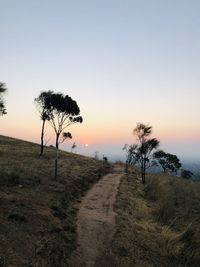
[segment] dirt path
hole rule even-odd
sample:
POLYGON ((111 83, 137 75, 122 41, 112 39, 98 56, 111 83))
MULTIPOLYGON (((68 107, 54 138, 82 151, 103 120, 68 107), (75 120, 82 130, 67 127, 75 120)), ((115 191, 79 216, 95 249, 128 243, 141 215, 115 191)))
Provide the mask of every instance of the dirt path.
POLYGON ((113 205, 115 201, 118 187, 121 178, 123 174, 122 169, 119 165, 115 165, 113 173, 109 174, 105 176, 96 184, 90 189, 84 198, 83 198, 79 208, 77 224, 78 238, 78 249, 76 255, 76 259, 73 266, 80 267, 94 267, 107 266, 111 267, 113 265, 113 261, 112 256, 110 252, 110 247, 112 239, 115 230, 115 214, 113 209, 113 205))

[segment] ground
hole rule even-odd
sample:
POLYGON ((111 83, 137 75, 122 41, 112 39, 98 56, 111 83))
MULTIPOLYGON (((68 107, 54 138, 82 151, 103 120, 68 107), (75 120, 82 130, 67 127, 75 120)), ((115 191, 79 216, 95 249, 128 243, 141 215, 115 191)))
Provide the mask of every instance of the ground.
POLYGON ((111 250, 111 244, 115 229, 115 214, 113 206, 115 202, 119 184, 121 178, 123 174, 122 169, 119 165, 115 165, 112 173, 106 175, 89 190, 85 197, 83 197, 81 202, 79 208, 77 219, 78 247, 73 260, 72 266, 83 266, 87 267, 102 266, 107 266, 111 267, 114 263, 111 250))

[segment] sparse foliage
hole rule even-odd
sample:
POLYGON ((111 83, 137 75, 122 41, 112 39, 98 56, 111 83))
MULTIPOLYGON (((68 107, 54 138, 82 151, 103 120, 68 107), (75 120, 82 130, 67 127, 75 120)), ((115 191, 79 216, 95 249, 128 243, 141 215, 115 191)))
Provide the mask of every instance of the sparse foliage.
POLYGON ((51 97, 53 93, 52 91, 49 91, 45 92, 41 92, 39 96, 34 100, 38 110, 40 114, 40 117, 42 121, 41 138, 40 156, 42 156, 44 148, 44 140, 45 122, 49 120, 50 120, 50 114, 52 111, 51 101, 51 97))
POLYGON ((64 130, 69 126, 75 123, 82 123, 83 119, 82 118, 79 114, 80 114, 80 110, 76 102, 70 96, 61 94, 62 93, 53 93, 51 96, 51 111, 49 115, 49 121, 54 130, 54 131, 56 135, 56 147, 57 153, 56 151, 55 170, 55 178, 57 178, 58 155, 59 144, 64 141, 68 138, 72 139, 71 133, 63 133, 64 130))
POLYGON ((181 164, 179 158, 175 155, 169 153, 165 153, 163 150, 159 150, 155 152, 154 152, 153 156, 155 160, 156 163, 162 168, 164 173, 168 172, 167 171, 176 173, 177 175, 177 171, 181 168, 181 164))
POLYGON ((56 136, 56 147, 58 150, 59 146, 61 133, 70 125, 78 122, 82 123, 83 120, 81 116, 79 116, 80 112, 80 110, 76 102, 69 96, 68 95, 64 96, 63 94, 59 93, 53 93, 51 96, 51 110, 49 118, 49 121, 55 132, 56 136))
POLYGON ((2 94, 4 94, 7 90, 7 89, 4 83, 0 82, 0 115, 5 115, 7 113, 6 110, 5 105, 2 94))
POLYGON ((135 145, 132 153, 134 161, 135 162, 140 165, 141 169, 141 173, 142 183, 145 184, 145 180, 146 170, 150 167, 151 167, 153 163, 152 158, 152 154, 153 150, 157 148, 159 145, 159 141, 155 138, 149 138, 149 135, 150 137, 152 131, 152 127, 148 125, 146 125, 142 123, 138 123, 136 128, 133 130, 133 134, 137 136, 139 142, 135 145))
POLYGON ((62 143, 67 139, 72 139, 72 136, 70 132, 63 132, 62 136, 62 140, 61 138, 60 143, 62 143))
POLYGON ((121 148, 125 151, 126 159, 125 172, 128 173, 128 166, 131 165, 135 165, 138 160, 137 147, 137 145, 136 144, 132 145, 125 144, 123 148, 121 148))

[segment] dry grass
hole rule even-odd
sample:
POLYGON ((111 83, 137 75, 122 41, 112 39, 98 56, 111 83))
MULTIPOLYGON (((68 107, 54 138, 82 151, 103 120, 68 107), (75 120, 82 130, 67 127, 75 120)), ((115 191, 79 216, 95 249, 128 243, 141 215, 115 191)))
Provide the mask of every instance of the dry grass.
POLYGON ((199 225, 200 203, 200 184, 187 181, 174 177, 159 175, 154 175, 154 177, 148 177, 146 187, 142 186, 141 182, 138 178, 137 171, 135 171, 122 179, 115 208, 117 213, 117 229, 113 243, 113 253, 116 260, 116 266, 122 267, 145 266, 175 266, 191 266, 195 267, 200 266, 200 240, 199 225))
POLYGON ((0 136, 0 241, 0 266, 8 267, 15 266, 40 266, 51 266, 58 267, 67 266, 67 260, 76 245, 75 222, 76 224, 76 211, 75 204, 89 187, 104 174, 109 171, 108 167, 103 165, 100 161, 78 155, 60 151, 59 156, 59 163, 58 179, 54 181, 54 168, 55 148, 45 148, 45 152, 43 157, 39 159, 39 145, 11 138, 0 136))

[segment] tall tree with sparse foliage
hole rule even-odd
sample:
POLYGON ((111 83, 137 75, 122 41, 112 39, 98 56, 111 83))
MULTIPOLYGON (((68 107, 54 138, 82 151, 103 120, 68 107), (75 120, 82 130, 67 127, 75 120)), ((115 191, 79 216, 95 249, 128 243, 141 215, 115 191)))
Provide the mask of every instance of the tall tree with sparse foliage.
POLYGON ((152 161, 152 153, 159 145, 159 141, 155 138, 149 138, 152 132, 152 126, 146 125, 142 123, 138 123, 136 128, 133 130, 133 134, 137 136, 138 142, 134 148, 134 149, 133 153, 137 163, 140 165, 141 169, 141 173, 142 183, 145 184, 145 180, 146 172, 147 168, 151 167, 152 161))
POLYGON ((67 132, 66 134, 64 131, 67 127, 75 123, 82 123, 83 119, 80 115, 80 110, 75 100, 73 100, 70 96, 66 95, 64 95, 61 93, 53 93, 51 96, 51 111, 49 115, 49 121, 54 130, 54 131, 56 135, 56 151, 57 149, 55 164, 55 178, 57 178, 58 156, 58 154, 59 144, 68 138, 72 139, 71 133, 67 132))
POLYGON ((7 90, 6 85, 5 87, 5 83, 0 82, 0 115, 5 115, 7 113, 6 110, 4 101, 3 96, 3 95, 7 90))
POLYGON ((42 121, 41 138, 40 156, 44 155, 43 154, 44 148, 44 139, 45 125, 46 121, 50 120, 50 113, 52 112, 51 97, 53 93, 52 91, 46 91, 42 92, 41 92, 39 96, 34 100, 38 110, 40 114, 40 117, 42 121))

